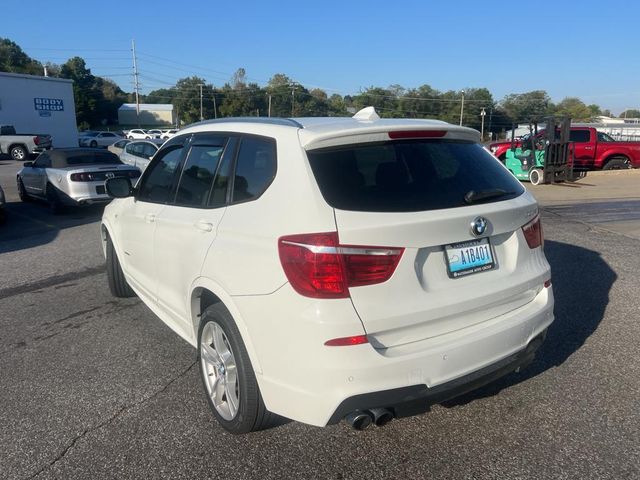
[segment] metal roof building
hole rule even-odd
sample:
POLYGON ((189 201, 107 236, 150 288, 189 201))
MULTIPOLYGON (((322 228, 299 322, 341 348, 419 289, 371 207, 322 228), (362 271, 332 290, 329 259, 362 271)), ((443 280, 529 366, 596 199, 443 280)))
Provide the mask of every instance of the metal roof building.
POLYGON ((122 126, 169 126, 175 124, 175 116, 173 104, 139 104, 139 113, 138 115, 136 103, 125 103, 119 107, 118 114, 119 124, 122 126))

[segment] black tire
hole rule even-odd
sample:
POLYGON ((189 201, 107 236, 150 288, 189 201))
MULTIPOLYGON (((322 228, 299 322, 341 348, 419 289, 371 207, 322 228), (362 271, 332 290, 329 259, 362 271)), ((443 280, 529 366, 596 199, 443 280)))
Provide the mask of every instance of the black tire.
POLYGON ((617 157, 610 160, 603 166, 602 170, 611 170, 630 169, 631 165, 628 159, 623 157, 617 157))
POLYGON ((112 242, 109 236, 107 236, 106 247, 106 264, 108 283, 111 294, 116 297, 121 298, 127 298, 135 296, 135 292, 131 288, 125 278, 112 242))
POLYGON ((249 357, 239 331, 231 315, 223 305, 218 303, 207 307, 202 314, 198 334, 198 348, 197 359, 204 391, 211 410, 219 423, 224 429, 233 434, 241 434, 261 430, 272 427, 282 422, 283 418, 268 411, 265 407, 249 357), (221 328, 228 341, 228 346, 235 359, 236 371, 238 381, 239 401, 237 412, 233 418, 229 420, 224 419, 216 408, 211 397, 208 392, 207 381, 209 375, 201 359, 202 341, 202 334, 206 325, 213 322, 221 328))
POLYGON ((537 169, 534 169, 530 170, 529 175, 529 180, 532 185, 538 185, 542 183, 543 181, 543 171, 540 169, 535 168, 537 169))
POLYGON ((93 139, 90 143, 90 147, 92 148, 96 148, 97 146, 97 142, 94 140, 93 139))
POLYGON ((10 150, 10 155, 13 160, 21 161, 23 160, 27 160, 29 155, 28 152, 24 146, 20 145, 14 145, 10 150))
POLYGON ((17 178, 17 184, 18 194, 21 201, 26 203, 27 202, 31 202, 32 199, 27 193, 21 178, 17 178))
POLYGON ((55 214, 61 214, 64 210, 64 206, 60 199, 56 188, 52 184, 47 184, 46 191, 46 197, 49 207, 50 211, 55 214))

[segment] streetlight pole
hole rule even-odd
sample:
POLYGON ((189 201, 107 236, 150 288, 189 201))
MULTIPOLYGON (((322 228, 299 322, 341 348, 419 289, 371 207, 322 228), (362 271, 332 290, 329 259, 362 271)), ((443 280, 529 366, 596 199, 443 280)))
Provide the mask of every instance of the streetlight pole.
POLYGON ((484 124, 485 114, 486 116, 485 108, 483 107, 480 114, 481 118, 481 141, 484 141, 484 124))
POLYGON ((462 95, 461 101, 460 120, 459 125, 462 126, 464 109, 464 97, 465 91, 463 90, 461 91, 462 95))

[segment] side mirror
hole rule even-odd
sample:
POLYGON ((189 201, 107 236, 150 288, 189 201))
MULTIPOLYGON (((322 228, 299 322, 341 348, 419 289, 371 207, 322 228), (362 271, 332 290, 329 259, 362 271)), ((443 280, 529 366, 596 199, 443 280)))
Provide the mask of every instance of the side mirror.
POLYGON ((23 165, 25 167, 29 167, 27 168, 33 167, 33 162, 31 161, 26 161, 28 162, 24 162, 23 165))
POLYGON ((126 198, 133 195, 133 188, 130 179, 127 177, 118 177, 114 178, 110 178, 105 181, 105 189, 108 194, 112 197, 117 198, 126 198))

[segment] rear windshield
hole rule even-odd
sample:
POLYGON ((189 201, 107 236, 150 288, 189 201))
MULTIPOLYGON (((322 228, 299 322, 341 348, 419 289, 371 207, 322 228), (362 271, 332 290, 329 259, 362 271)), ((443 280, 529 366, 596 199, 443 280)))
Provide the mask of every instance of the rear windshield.
POLYGON ((453 208, 473 204, 507 200, 521 195, 525 190, 517 179, 502 167, 499 162, 478 144, 469 142, 442 140, 421 140, 417 141, 396 141, 374 144, 356 145, 308 152, 308 157, 316 180, 327 203, 337 209, 355 211, 384 212, 407 212, 453 208))

